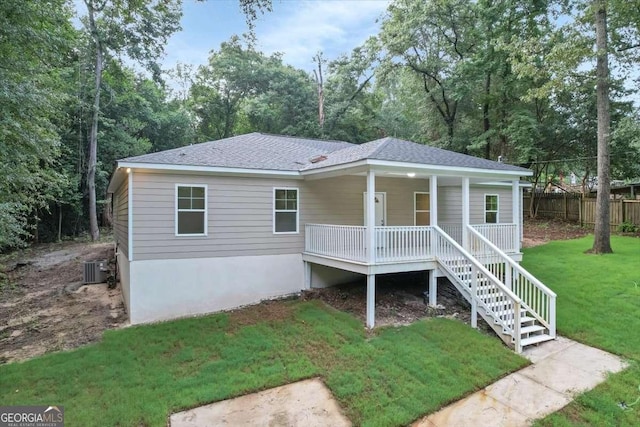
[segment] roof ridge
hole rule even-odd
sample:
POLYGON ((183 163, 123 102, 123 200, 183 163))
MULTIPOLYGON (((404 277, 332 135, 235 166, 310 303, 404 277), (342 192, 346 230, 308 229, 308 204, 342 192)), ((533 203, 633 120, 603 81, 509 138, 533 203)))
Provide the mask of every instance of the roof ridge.
MULTIPOLYGON (((321 142, 337 143, 355 145, 359 145, 347 141, 331 139, 324 139, 305 137, 300 137, 289 135, 274 134, 262 132, 251 132, 257 134, 264 136, 271 136, 273 137, 284 138, 302 140, 321 142)), ((246 135, 248 134, 243 134, 246 135)))
POLYGON ((389 142, 391 139, 390 137, 386 137, 378 140, 371 141, 371 143, 376 142, 381 140, 383 141, 369 156, 369 157, 373 157, 379 153, 389 142))

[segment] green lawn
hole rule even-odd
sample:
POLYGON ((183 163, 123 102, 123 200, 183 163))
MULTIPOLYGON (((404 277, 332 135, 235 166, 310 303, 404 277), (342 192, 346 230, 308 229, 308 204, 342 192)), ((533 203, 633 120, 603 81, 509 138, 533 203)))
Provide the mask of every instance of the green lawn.
POLYGON ((557 306, 557 317, 558 333, 589 345, 623 356, 631 362, 631 367, 623 372, 613 375, 604 383, 593 390, 582 395, 560 412, 551 415, 537 424, 544 426, 592 425, 597 426, 640 426, 640 402, 628 410, 622 410, 618 403, 623 402, 630 404, 640 397, 640 238, 612 236, 613 255, 594 255, 583 253, 593 245, 593 235, 581 239, 566 241, 558 241, 526 250, 522 265, 558 293, 557 306))
POLYGON ((489 337, 457 321, 442 319, 421 321, 407 327, 379 329, 373 336, 367 336, 360 321, 317 302, 288 301, 269 304, 266 309, 277 309, 277 320, 256 322, 264 305, 241 311, 106 332, 101 343, 69 352, 51 354, 23 363, 0 366, 0 405, 33 404, 64 404, 67 426, 150 425, 165 426, 168 415, 173 412, 314 376, 322 376, 355 425, 403 425, 464 396, 527 364, 526 360, 512 353, 496 338, 489 337))

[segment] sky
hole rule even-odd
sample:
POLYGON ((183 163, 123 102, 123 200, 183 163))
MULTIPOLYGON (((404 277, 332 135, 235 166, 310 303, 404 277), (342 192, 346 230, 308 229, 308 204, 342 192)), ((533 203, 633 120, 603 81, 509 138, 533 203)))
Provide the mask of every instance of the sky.
MULTIPOLYGON (((286 63, 309 72, 314 68, 312 57, 319 51, 323 51, 325 59, 332 60, 360 45, 369 37, 377 34, 380 26, 379 21, 391 0, 273 0, 273 11, 259 16, 255 24, 255 30, 257 38, 257 49, 267 54, 281 52, 286 63)), ((248 31, 245 18, 240 9, 238 0, 208 0, 203 2, 194 0, 184 0, 184 14, 182 20, 182 30, 171 37, 165 51, 164 68, 173 68, 178 62, 197 65, 206 63, 209 53, 213 49, 217 50, 221 44, 235 34, 239 36, 248 31)))

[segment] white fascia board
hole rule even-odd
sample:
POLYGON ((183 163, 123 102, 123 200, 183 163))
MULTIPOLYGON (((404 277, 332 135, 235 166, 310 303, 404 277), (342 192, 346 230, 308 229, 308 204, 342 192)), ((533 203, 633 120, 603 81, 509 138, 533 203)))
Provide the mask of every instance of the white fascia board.
POLYGON ((126 178, 126 174, 123 169, 116 168, 112 176, 107 189, 108 193, 112 194, 118 190, 126 178))
POLYGON ((201 166, 166 164, 140 163, 133 162, 118 162, 118 168, 127 168, 143 170, 153 170, 179 172, 219 174, 241 176, 261 176, 282 177, 292 179, 302 179, 298 171, 267 170, 263 169, 234 168, 224 167, 201 166))
POLYGON ((349 163, 302 171, 303 176, 322 174, 348 169, 353 169, 362 166, 374 167, 378 170, 394 170, 400 172, 404 172, 417 171, 428 175, 447 176, 465 176, 475 178, 489 178, 508 177, 510 178, 526 176, 532 176, 533 172, 528 170, 524 171, 515 171, 495 170, 474 168, 447 166, 400 162, 380 160, 372 160, 368 159, 349 163))
MULTIPOLYGON (((485 182, 480 182, 472 183, 472 186, 486 186, 507 187, 512 187, 512 182, 510 181, 483 181, 485 182)), ((519 184, 520 189, 521 188, 527 188, 531 187, 532 184, 529 182, 522 182, 522 180, 519 184)))
POLYGON ((532 176, 533 172, 528 170, 524 171, 514 171, 498 170, 474 168, 451 166, 411 163, 380 160, 368 160, 367 163, 371 166, 394 169, 402 169, 408 172, 412 170, 427 174, 442 176, 456 176, 475 177, 479 178, 486 177, 496 177, 500 176, 511 177, 532 176))

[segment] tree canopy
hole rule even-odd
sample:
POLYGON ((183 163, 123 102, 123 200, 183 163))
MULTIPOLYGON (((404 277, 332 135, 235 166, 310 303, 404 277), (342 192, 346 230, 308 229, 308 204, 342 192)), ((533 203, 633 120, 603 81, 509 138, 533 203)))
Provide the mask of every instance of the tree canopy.
MULTIPOLYGON (((600 81, 607 84, 610 116, 606 142, 611 179, 640 179, 640 129, 637 72, 640 55, 640 11, 636 3, 623 0, 394 0, 380 22, 380 30, 361 45, 330 60, 320 51, 303 70, 286 64, 281 53, 265 54, 259 50, 255 33, 233 35, 219 46, 214 46, 205 65, 181 64, 172 70, 163 70, 159 64, 169 36, 180 29, 181 2, 177 0, 102 0, 29 2, 6 0, 0 4, 0 116, 3 124, 0 151, 4 160, 0 176, 0 251, 34 240, 53 240, 89 232, 96 237, 98 225, 109 225, 110 215, 107 187, 116 159, 255 131, 358 142, 392 136, 532 168, 534 186, 574 173, 585 186, 603 172, 598 172, 598 118, 602 116, 595 88, 600 81), (596 48, 595 11, 604 6, 607 14, 606 50, 596 48), (608 57, 611 73, 605 78, 596 72, 596 58, 604 52, 608 57), (76 6, 82 27, 73 20, 76 6)), ((259 14, 270 11, 270 0, 238 0, 251 25, 259 14)))

